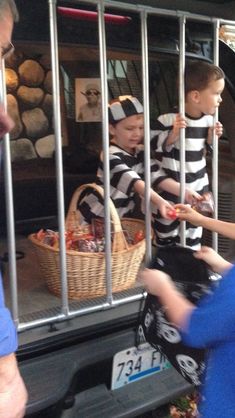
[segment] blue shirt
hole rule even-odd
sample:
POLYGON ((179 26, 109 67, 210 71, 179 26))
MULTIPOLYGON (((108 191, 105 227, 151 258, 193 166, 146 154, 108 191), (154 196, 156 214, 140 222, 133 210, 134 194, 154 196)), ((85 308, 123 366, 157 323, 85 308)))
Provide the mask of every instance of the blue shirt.
MULTIPOLYGON (((16 329, 9 311, 5 305, 3 288, 2 283, 2 276, 0 270, 0 357, 10 354, 16 351, 18 344, 17 334, 16 329)), ((0 141, 0 168, 1 170, 2 154, 2 141, 0 141)))
POLYGON ((205 380, 203 387, 203 399, 200 410, 202 418, 235 418, 235 266, 233 266, 221 281, 219 285, 215 290, 213 294, 205 297, 191 315, 186 333, 183 336, 184 342, 191 346, 201 348, 205 347, 209 348, 205 380))
POLYGON ((16 351, 18 345, 16 329, 9 311, 5 306, 3 290, 1 272, 0 274, 0 357, 10 354, 16 351))

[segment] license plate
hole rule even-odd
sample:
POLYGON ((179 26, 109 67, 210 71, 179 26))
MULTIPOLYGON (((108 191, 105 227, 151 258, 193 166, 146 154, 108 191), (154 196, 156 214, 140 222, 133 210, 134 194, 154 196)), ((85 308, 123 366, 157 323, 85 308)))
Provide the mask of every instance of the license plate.
POLYGON ((139 380, 154 373, 160 372, 170 367, 170 363, 162 353, 158 350, 152 347, 148 343, 144 343, 138 347, 132 347, 122 351, 116 353, 113 359, 112 379, 111 388, 112 390, 117 389, 125 385, 139 380))

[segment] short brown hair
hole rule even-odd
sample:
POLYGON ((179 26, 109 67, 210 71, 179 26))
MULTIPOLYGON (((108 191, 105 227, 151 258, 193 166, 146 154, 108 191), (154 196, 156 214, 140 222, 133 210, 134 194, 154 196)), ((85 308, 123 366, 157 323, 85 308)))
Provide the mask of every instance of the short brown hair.
POLYGON ((196 90, 200 91, 205 89, 211 81, 215 80, 224 79, 225 77, 223 70, 219 67, 213 64, 203 61, 193 61, 186 64, 185 71, 185 95, 191 91, 196 90))
POLYGON ((14 22, 18 22, 19 18, 19 14, 17 8, 17 7, 14 0, 0 0, 0 20, 5 11, 8 10, 10 10, 10 12, 14 21, 14 22))

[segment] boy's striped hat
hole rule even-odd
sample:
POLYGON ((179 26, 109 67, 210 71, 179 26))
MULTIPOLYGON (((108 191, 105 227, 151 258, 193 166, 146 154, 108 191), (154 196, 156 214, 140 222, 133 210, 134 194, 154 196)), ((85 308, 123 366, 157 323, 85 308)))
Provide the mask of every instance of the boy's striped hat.
POLYGON ((110 124, 114 124, 130 116, 138 114, 142 114, 144 110, 142 105, 136 97, 130 96, 119 96, 118 98, 113 100, 109 105, 108 111, 109 113, 109 122, 110 124))

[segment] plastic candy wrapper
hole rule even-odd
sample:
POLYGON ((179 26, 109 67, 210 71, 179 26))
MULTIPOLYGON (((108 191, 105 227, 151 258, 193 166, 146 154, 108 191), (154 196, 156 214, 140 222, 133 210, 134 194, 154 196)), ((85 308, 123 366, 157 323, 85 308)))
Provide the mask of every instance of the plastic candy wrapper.
POLYGON ((168 210, 168 216, 170 219, 175 220, 177 217, 178 209, 173 208, 173 210, 172 208, 169 212, 168 210))
MULTIPOLYGON (((66 231, 65 236, 66 250, 82 251, 87 252, 97 252, 104 251, 104 240, 99 240, 94 237, 91 233, 90 234, 87 228, 83 230, 86 232, 74 230, 76 231, 66 231)), ((59 247, 59 233, 55 231, 47 229, 45 230, 41 229, 36 235, 36 237, 39 241, 56 249, 60 248, 59 247)))
POLYGON ((203 199, 201 200, 194 200, 194 202, 192 204, 192 208, 198 212, 206 216, 213 216, 215 207, 214 200, 213 196, 211 192, 208 192, 202 195, 203 199))
MULTIPOLYGON (((214 200, 213 196, 211 192, 207 192, 202 195, 202 200, 200 200, 194 199, 192 203, 192 208, 198 212, 206 216, 211 217, 213 216, 215 207, 214 200)), ((168 217, 173 220, 177 219, 177 216, 180 209, 176 208, 171 209, 173 210, 168 211, 168 217)))
MULTIPOLYGON (((92 252, 90 253, 105 252, 104 219, 95 219, 91 226, 90 225, 86 225, 82 228, 71 230, 65 232, 65 236, 66 250, 71 250, 81 252, 92 252)), ((55 231, 48 229, 44 230, 42 229, 35 234, 37 239, 42 243, 52 247, 55 249, 59 249, 59 233, 55 231)), ((131 237, 128 231, 123 230, 126 240, 129 245, 133 245, 144 239, 144 231, 140 230, 136 232, 134 238, 131 237)), ((111 243, 113 242, 114 232, 111 232, 111 243)))
POLYGON ((90 252, 95 253, 100 252, 104 252, 104 239, 100 240, 98 240, 94 238, 95 239, 79 239, 78 242, 78 249, 76 250, 83 252, 90 252))
MULTIPOLYGON (((105 223, 104 218, 94 218, 93 217, 91 226, 92 232, 96 239, 101 240, 105 238, 105 223)), ((133 245, 144 239, 144 231, 140 230, 135 233, 134 238, 132 238, 127 230, 123 230, 123 232, 125 236, 126 241, 129 245, 133 245)), ((112 221, 111 223, 111 241, 113 241, 113 234, 114 234, 112 221)))
POLYGON ((94 218, 93 217, 91 226, 93 235, 97 238, 100 239, 104 238, 105 234, 105 227, 104 218, 94 218))

